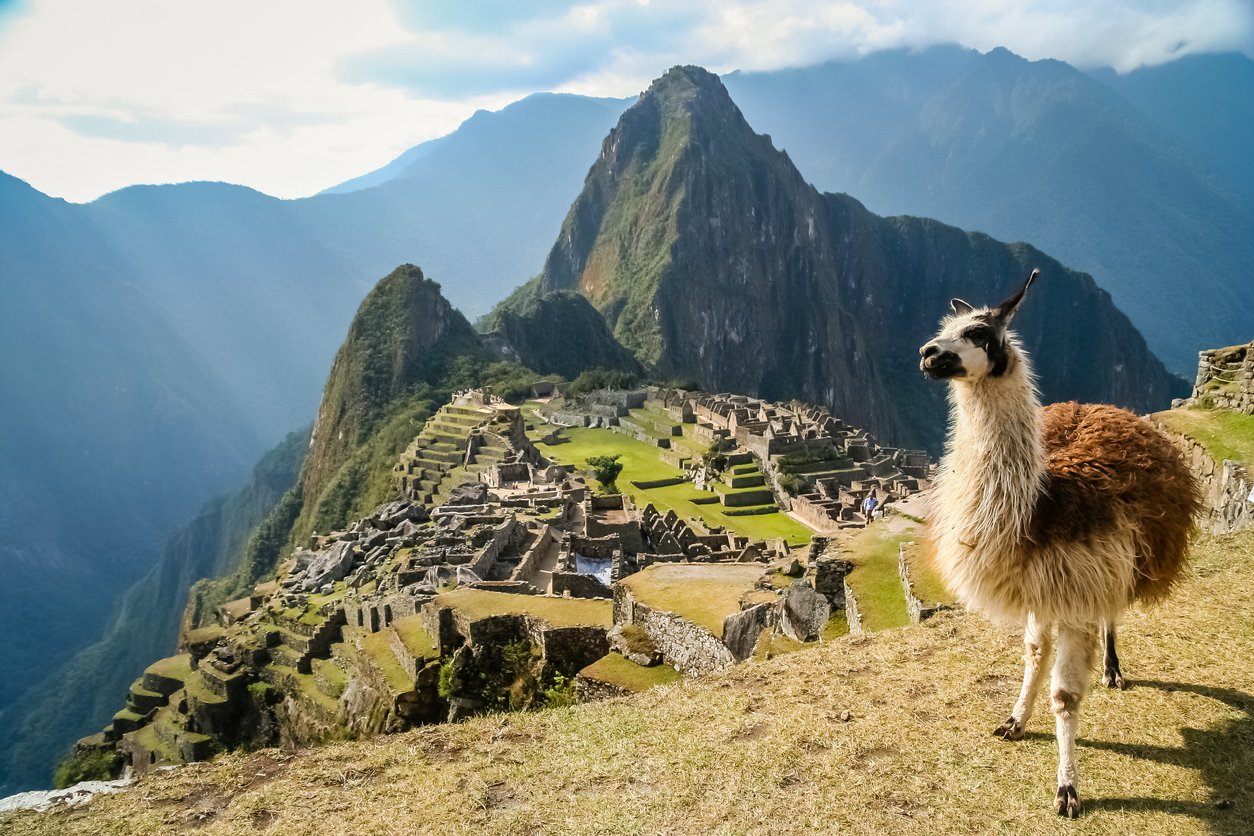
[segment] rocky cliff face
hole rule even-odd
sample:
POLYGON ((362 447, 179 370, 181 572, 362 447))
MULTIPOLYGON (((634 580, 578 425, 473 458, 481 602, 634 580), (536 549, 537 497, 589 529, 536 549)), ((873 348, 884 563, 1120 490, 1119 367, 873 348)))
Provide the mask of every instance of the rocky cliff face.
POLYGON ((602 312, 617 338, 660 376, 693 376, 710 389, 751 392, 771 399, 801 398, 824 403, 853 423, 866 425, 900 443, 939 448, 945 423, 943 390, 926 384, 917 372, 917 347, 932 334, 951 296, 978 303, 995 303, 1033 267, 1042 269, 1042 280, 1018 322, 1049 401, 1069 398, 1115 402, 1141 411, 1165 404, 1182 386, 1148 351, 1141 336, 1089 276, 1071 271, 1026 244, 1010 245, 922 218, 878 218, 849 196, 822 194, 806 183, 786 155, 749 127, 716 76, 696 67, 677 67, 655 82, 610 132, 539 279, 541 291, 576 289, 602 312))

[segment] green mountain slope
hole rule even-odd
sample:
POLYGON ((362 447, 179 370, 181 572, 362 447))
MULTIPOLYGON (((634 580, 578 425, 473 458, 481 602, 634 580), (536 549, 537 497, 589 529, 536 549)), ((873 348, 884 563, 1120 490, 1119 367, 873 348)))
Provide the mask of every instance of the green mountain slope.
POLYGON ((594 368, 640 373, 643 369, 633 355, 614 339, 604 319, 590 303, 577 293, 562 291, 538 296, 538 283, 533 281, 524 286, 499 306, 479 327, 492 338, 506 343, 522 364, 540 374, 562 376, 573 380, 584 370, 594 368))

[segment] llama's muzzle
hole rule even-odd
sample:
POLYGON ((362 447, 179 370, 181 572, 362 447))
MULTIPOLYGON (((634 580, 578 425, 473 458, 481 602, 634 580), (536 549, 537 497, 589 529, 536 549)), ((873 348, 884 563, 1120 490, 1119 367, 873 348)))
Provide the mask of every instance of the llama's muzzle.
POLYGON ((920 368, 926 375, 933 379, 946 379, 959 376, 965 372, 960 357, 954 352, 947 350, 943 350, 933 341, 920 348, 921 359, 920 368))

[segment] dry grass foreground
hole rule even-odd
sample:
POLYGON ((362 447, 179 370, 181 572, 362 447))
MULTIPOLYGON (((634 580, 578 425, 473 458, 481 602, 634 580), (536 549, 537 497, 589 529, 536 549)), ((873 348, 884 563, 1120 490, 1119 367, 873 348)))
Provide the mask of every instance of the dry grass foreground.
POLYGON ((334 833, 769 833, 792 832, 915 833, 1248 833, 1254 830, 1254 573, 1254 532, 1200 542, 1193 575, 1170 602, 1152 613, 1132 613, 1120 635, 1131 689, 1123 693, 1095 687, 1086 703, 1079 747, 1085 815, 1073 823, 1053 815, 1055 755, 1051 718, 1043 702, 1024 742, 1003 742, 990 733, 1011 706, 1020 678, 1020 637, 973 616, 949 614, 919 626, 828 642, 817 649, 742 665, 725 675, 662 687, 631 698, 536 713, 492 716, 373 740, 300 751, 239 754, 145 778, 123 793, 98 798, 85 808, 43 815, 23 814, 0 824, 10 833, 334 833))

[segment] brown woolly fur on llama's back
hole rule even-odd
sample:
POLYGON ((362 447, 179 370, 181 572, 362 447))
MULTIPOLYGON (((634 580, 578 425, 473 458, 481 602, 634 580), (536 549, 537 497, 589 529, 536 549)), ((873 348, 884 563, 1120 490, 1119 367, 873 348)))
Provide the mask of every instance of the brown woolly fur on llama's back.
POLYGON ((1177 448, 1145 420, 1114 406, 1070 402, 1050 405, 1043 409, 1043 432, 1046 457, 1046 483, 1032 518, 1030 538, 1041 546, 1054 541, 1079 541, 1094 533, 1125 525, 1139 533, 1133 600, 1150 603, 1165 597, 1184 566, 1193 521, 1202 505, 1199 487, 1177 448))

